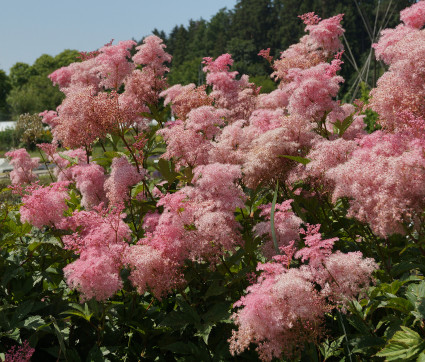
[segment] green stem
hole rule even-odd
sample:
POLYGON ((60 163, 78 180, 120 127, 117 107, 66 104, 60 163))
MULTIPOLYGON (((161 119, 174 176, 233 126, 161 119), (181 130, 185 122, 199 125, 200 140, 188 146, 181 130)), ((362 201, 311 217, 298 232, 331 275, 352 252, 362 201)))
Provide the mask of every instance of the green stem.
POLYGON ((279 254, 281 254, 280 253, 277 241, 275 227, 274 219, 275 213, 275 206, 277 201, 277 197, 279 185, 279 182, 277 181, 276 187, 273 198, 271 210, 271 215, 270 219, 271 223, 271 230, 272 238, 276 253, 279 254))

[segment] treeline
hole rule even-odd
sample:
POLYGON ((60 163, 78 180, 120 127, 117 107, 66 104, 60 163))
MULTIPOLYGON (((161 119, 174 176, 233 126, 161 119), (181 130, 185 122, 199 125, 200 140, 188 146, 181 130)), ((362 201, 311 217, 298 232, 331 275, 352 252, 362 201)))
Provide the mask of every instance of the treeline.
POLYGON ((296 43, 304 33, 304 25, 297 15, 313 11, 322 18, 327 18, 341 13, 345 14, 343 24, 346 39, 343 59, 345 63, 341 74, 347 81, 341 93, 352 94, 362 81, 373 87, 383 69, 375 61, 373 56, 369 56, 371 43, 375 41, 381 29, 396 26, 399 22, 399 11, 415 2, 414 0, 259 0, 239 0, 234 9, 222 9, 208 21, 202 19, 197 21, 191 20, 187 26, 181 25, 177 26, 168 34, 156 29, 154 33, 164 39, 167 46, 167 51, 174 55, 169 79, 171 83, 193 83, 198 84, 203 83, 202 58, 206 56, 216 57, 224 53, 231 53, 235 62, 233 68, 241 73, 250 75, 251 80, 264 87, 267 92, 273 85, 268 76, 272 71, 268 63, 257 55, 261 49, 271 48, 271 54, 277 57, 292 44, 296 43), (362 79, 357 79, 363 67, 362 79))
MULTIPOLYGON (((233 9, 221 9, 208 21, 202 19, 189 21, 188 25, 178 25, 168 34, 157 29, 152 32, 164 39, 168 52, 174 56, 168 81, 172 84, 203 83, 202 58, 207 56, 216 57, 224 53, 230 53, 235 61, 234 70, 250 75, 250 79, 268 92, 276 86, 268 77, 272 71, 268 63, 257 55, 261 49, 271 48, 271 54, 277 57, 304 34, 304 26, 298 15, 313 11, 323 19, 341 13, 345 13, 343 25, 346 30, 345 52, 343 58, 345 64, 341 72, 346 81, 341 92, 348 97, 353 96, 362 81, 372 87, 383 70, 382 65, 376 62, 370 51, 370 45, 377 37, 381 28, 394 27, 399 21, 399 11, 415 2, 415 0, 286 0, 239 0, 233 9)), ((54 57, 44 54, 37 59, 34 64, 16 63, 10 70, 9 76, 0 69, 0 121, 15 119, 19 114, 40 112, 46 109, 54 109, 61 103, 63 96, 46 76, 56 69, 76 61, 79 52, 72 50, 66 50, 54 57)))
POLYGON ((76 61, 79 52, 75 50, 65 50, 54 57, 46 54, 41 55, 32 65, 20 62, 11 67, 9 75, 0 69, 0 121, 14 119, 21 114, 26 113, 37 113, 47 109, 55 109, 62 102, 63 94, 55 87, 47 76, 55 70, 76 61))

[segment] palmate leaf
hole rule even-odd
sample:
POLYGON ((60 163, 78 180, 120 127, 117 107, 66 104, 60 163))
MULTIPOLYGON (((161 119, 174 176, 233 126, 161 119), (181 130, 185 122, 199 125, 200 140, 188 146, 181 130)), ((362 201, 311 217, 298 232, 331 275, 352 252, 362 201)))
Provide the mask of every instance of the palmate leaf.
POLYGON ((418 333, 411 329, 405 326, 401 326, 401 330, 397 331, 392 338, 388 341, 386 346, 382 350, 375 355, 381 357, 385 357, 387 361, 407 361, 412 360, 418 357, 425 352, 425 341, 418 333))

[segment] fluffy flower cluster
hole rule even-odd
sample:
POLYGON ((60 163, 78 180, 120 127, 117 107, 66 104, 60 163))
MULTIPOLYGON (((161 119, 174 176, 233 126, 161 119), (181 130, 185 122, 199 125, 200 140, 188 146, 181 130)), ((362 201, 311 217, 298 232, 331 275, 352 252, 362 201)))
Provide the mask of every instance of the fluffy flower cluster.
POLYGON ((425 29, 420 29, 425 23, 425 2, 421 1, 401 12, 401 18, 405 24, 400 24, 397 28, 384 30, 378 43, 374 45, 377 58, 382 60, 390 65, 389 70, 378 80, 377 87, 371 91, 372 100, 370 104, 371 108, 380 115, 379 121, 382 126, 390 131, 402 130, 410 125, 405 118, 425 119, 425 106, 423 100, 425 96, 425 90, 423 86, 423 80, 425 76, 425 29))
POLYGON ((105 178, 104 170, 102 167, 94 163, 72 166, 72 179, 75 180, 76 186, 82 195, 81 204, 87 211, 96 206, 102 203, 106 203, 106 197, 104 189, 105 178))
POLYGON ((114 206, 122 203, 130 198, 129 192, 129 188, 135 185, 143 179, 145 175, 145 169, 142 174, 137 170, 135 166, 131 165, 126 157, 113 158, 110 174, 104 185, 104 188, 108 199, 114 206))
POLYGON ((240 244, 239 226, 234 217, 234 210, 238 207, 243 207, 244 195, 240 187, 234 183, 242 176, 239 166, 220 164, 212 164, 198 167, 194 170, 193 185, 185 187, 175 193, 163 195, 158 203, 164 210, 161 214, 155 213, 145 218, 144 228, 148 231, 146 238, 140 240, 138 246, 131 247, 127 255, 127 262, 132 271, 130 278, 141 293, 149 289, 159 298, 174 286, 178 284, 181 278, 179 273, 185 260, 217 262, 226 252, 235 250, 235 246, 240 244), (155 278, 152 274, 152 269, 156 271, 155 278))
POLYGON ((214 100, 216 104, 219 108, 226 108, 230 112, 228 116, 229 122, 240 119, 244 119, 254 110, 256 97, 260 90, 255 87, 254 83, 249 83, 249 79, 247 75, 242 75, 239 80, 235 79, 239 72, 234 71, 230 73, 229 69, 232 65, 233 61, 230 54, 223 54, 214 60, 208 57, 203 59, 205 66, 203 70, 207 72, 206 81, 208 85, 211 85, 213 90, 210 95, 214 100))
POLYGON ((73 63, 56 71, 49 76, 54 84, 58 84, 61 91, 65 93, 66 97, 62 104, 57 108, 57 113, 50 111, 46 111, 41 114, 44 122, 49 124, 53 128, 52 132, 56 141, 61 141, 64 146, 72 148, 83 146, 88 147, 98 138, 103 138, 109 133, 119 133, 123 128, 127 128, 136 122, 143 128, 147 126, 147 120, 140 115, 144 112, 149 112, 149 105, 156 104, 160 93, 166 87, 165 72, 169 70, 164 63, 171 61, 171 56, 164 51, 165 46, 157 36, 150 36, 145 39, 143 45, 136 47, 137 53, 131 59, 131 50, 137 44, 133 41, 122 41, 115 45, 107 44, 90 57, 79 63, 73 63), (125 89, 121 94, 116 93, 124 83, 125 89), (143 65, 142 70, 135 69, 136 65, 143 65), (109 92, 103 92, 106 88, 109 92))
POLYGON ((392 134, 387 134, 377 131, 362 138, 359 142, 359 146, 352 151, 348 161, 327 170, 326 177, 334 183, 333 200, 345 196, 351 199, 350 204, 349 215, 369 224, 377 234, 384 237, 394 233, 404 234, 403 222, 417 221, 416 219, 425 206, 425 194, 422 186, 425 181, 425 158, 424 153, 425 142, 421 139, 416 139, 400 133, 392 134), (362 172, 357 171, 362 168, 362 172))
POLYGON ((125 91, 120 95, 119 100, 121 109, 126 118, 138 123, 141 128, 146 127, 149 120, 139 115, 143 112, 149 112, 149 106, 157 104, 160 93, 166 88, 167 84, 164 74, 169 70, 165 63, 170 62, 172 58, 169 54, 165 52, 165 45, 159 37, 153 35, 144 39, 143 44, 135 48, 137 52, 132 58, 134 63, 143 65, 142 70, 136 69, 125 79, 125 91))
POLYGON ((39 228, 46 226, 57 228, 61 223, 64 217, 64 212, 68 207, 66 201, 69 197, 67 191, 68 182, 56 182, 44 187, 37 185, 29 186, 26 190, 27 194, 23 196, 22 200, 23 204, 20 209, 21 219, 22 222, 27 222, 39 228))
POLYGON ((255 283, 248 287, 246 295, 233 305, 240 308, 232 317, 239 330, 234 330, 230 342, 230 349, 232 354, 240 353, 254 343, 261 359, 267 361, 284 356, 291 358, 300 354, 305 342, 318 340, 323 331, 321 326, 325 313, 336 307, 344 308, 349 301, 359 295, 365 287, 370 285, 372 272, 378 267, 373 259, 363 258, 360 252, 344 254, 338 251, 332 254, 332 249, 335 239, 323 240, 319 231, 320 225, 308 225, 304 238, 306 247, 296 253, 292 243, 281 249, 286 254, 275 257, 276 262, 261 264, 256 269, 262 272, 255 283), (298 268, 289 268, 293 254, 297 257, 309 263, 298 268))
POLYGON ((82 301, 94 298, 98 300, 104 300, 115 294, 122 286, 120 271, 124 264, 123 257, 128 247, 126 240, 130 239, 131 232, 128 226, 123 220, 125 216, 119 209, 104 210, 99 207, 89 211, 77 211, 70 217, 62 220, 60 228, 74 231, 74 233, 63 238, 65 247, 73 250, 79 254, 79 258, 64 268, 64 274, 70 288, 76 289, 80 292, 82 301))
POLYGON ((336 53, 343 49, 340 37, 344 31, 341 25, 342 15, 338 15, 328 19, 322 20, 313 13, 309 13, 300 16, 306 25, 306 30, 310 33, 301 38, 300 42, 289 47, 286 51, 282 52, 280 59, 274 62, 273 66, 275 70, 273 76, 281 80, 281 88, 286 83, 290 82, 288 75, 289 69, 299 69, 301 70, 313 67, 330 58, 336 53))
POLYGON ((10 164, 14 167, 10 174, 10 178, 13 185, 17 185, 28 184, 36 180, 37 176, 33 173, 33 169, 37 167, 39 163, 39 158, 31 158, 27 151, 23 148, 8 152, 4 155, 10 159, 10 164))

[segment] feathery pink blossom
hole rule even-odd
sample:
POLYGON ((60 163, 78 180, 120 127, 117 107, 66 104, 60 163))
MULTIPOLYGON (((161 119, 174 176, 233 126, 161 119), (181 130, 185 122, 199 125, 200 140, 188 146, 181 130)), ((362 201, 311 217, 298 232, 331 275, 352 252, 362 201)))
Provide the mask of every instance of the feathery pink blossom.
POLYGON ((405 9, 400 12, 400 18, 406 25, 406 26, 418 29, 422 28, 425 24, 425 1, 421 0, 411 6, 405 9))
POLYGON ((120 277, 119 271, 122 266, 121 258, 126 249, 126 244, 114 245, 107 248, 89 248, 83 251, 78 259, 72 263, 68 265, 63 269, 65 278, 67 283, 70 288, 78 290, 81 294, 81 302, 94 298, 98 301, 102 301, 114 295, 118 290, 122 288, 123 283, 120 277))
POLYGON ((230 350, 233 355, 238 354, 249 347, 251 342, 257 345, 256 349, 262 361, 270 361, 274 358, 280 358, 284 355, 289 358, 297 356, 305 342, 317 340, 322 334, 321 325, 325 312, 329 310, 324 300, 316 290, 314 284, 309 281, 309 272, 305 269, 293 269, 274 275, 266 274, 260 278, 258 282, 247 288, 247 293, 233 306, 242 308, 231 316, 238 329, 233 331, 230 341, 230 350))
POLYGON ((122 84, 124 79, 134 68, 134 64, 128 61, 131 57, 130 50, 137 44, 132 40, 128 40, 126 41, 121 41, 115 45, 108 44, 99 49, 99 53, 96 58, 97 69, 101 78, 100 86, 102 86, 107 89, 110 88, 118 89, 122 84))
POLYGON ((137 289, 138 293, 142 295, 148 290, 158 299, 160 299, 174 288, 182 283, 182 276, 178 269, 180 266, 166 257, 162 252, 147 245, 140 244, 129 247, 124 257, 124 263, 130 267, 131 272, 129 278, 132 283, 137 289))
POLYGON ((20 209, 21 219, 22 222, 28 222, 32 225, 42 229, 43 226, 58 227, 64 218, 63 213, 68 208, 66 201, 69 197, 67 190, 68 182, 56 182, 44 187, 41 187, 37 185, 31 186, 27 190, 28 194, 23 196, 22 199, 23 204, 20 209))
POLYGON ((416 219, 424 208, 425 193, 423 186, 425 179, 425 158, 424 154, 425 146, 423 139, 417 139, 403 133, 387 134, 381 131, 377 131, 362 138, 359 142, 359 146, 352 151, 348 161, 326 171, 326 177, 334 183, 333 201, 335 201, 340 197, 350 197, 350 207, 348 215, 368 224, 380 236, 385 237, 394 233, 404 234, 403 222, 409 222, 416 219), (359 168, 363 172, 358 172, 359 168))
POLYGON ((81 204, 87 210, 91 209, 93 206, 97 206, 102 202, 106 202, 106 197, 104 189, 104 183, 106 178, 102 167, 94 163, 82 165, 77 165, 71 168, 72 178, 76 182, 76 186, 82 195, 81 204))
POLYGON ((46 110, 43 112, 39 113, 39 116, 42 117, 42 122, 47 124, 52 128, 54 128, 55 127, 57 123, 57 119, 58 115, 56 111, 50 110, 46 110))
POLYGON ((164 63, 168 63, 171 62, 172 56, 164 51, 166 46, 160 38, 154 35, 152 35, 145 38, 142 45, 136 47, 137 52, 132 58, 135 64, 139 64, 150 67, 154 72, 156 76, 162 76, 165 72, 169 70, 164 63))
POLYGON ((10 164, 14 167, 10 174, 10 178, 13 186, 14 185, 29 184, 37 179, 37 176, 33 173, 33 169, 37 167, 39 163, 40 158, 31 158, 26 149, 22 148, 16 150, 10 151, 4 154, 10 159, 10 164))
POLYGON ((129 163, 128 159, 125 156, 113 159, 110 174, 104 185, 107 197, 111 203, 116 205, 121 203, 130 199, 130 187, 135 185, 145 177, 146 172, 143 168, 142 173, 137 171, 136 167, 129 163))

